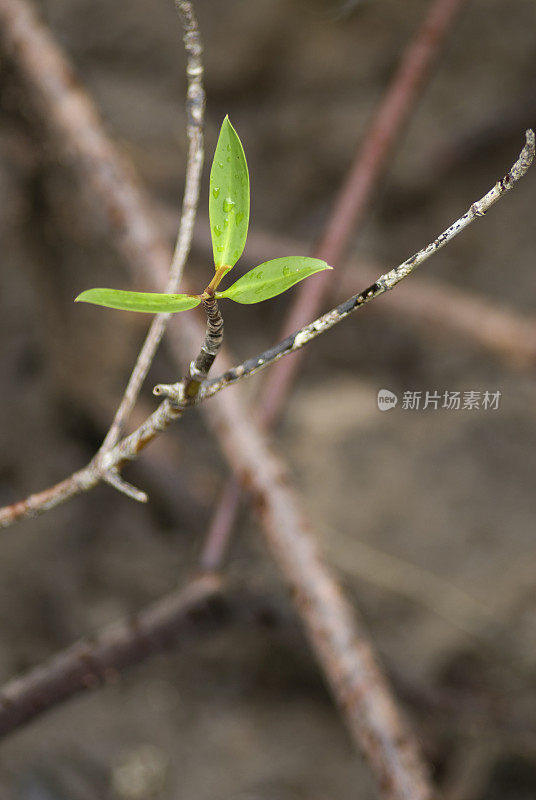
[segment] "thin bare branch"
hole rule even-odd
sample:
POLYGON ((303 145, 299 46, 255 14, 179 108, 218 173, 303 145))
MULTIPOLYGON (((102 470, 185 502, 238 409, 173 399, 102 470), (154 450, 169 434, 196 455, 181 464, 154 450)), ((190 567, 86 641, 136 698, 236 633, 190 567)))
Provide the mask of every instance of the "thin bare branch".
MULTIPOLYGON (((13 64, 27 91, 27 97, 37 112, 49 140, 64 162, 73 168, 83 189, 92 201, 98 218, 107 224, 111 241, 127 263, 135 284, 141 276, 155 289, 161 288, 170 277, 177 280, 189 247, 203 154, 201 132, 203 102, 201 53, 194 17, 188 15, 189 2, 182 5, 189 70, 188 126, 190 138, 188 181, 185 190, 182 223, 174 259, 148 199, 137 183, 130 166, 123 159, 105 133, 97 110, 77 79, 68 61, 32 8, 25 0, 0 0, 0 45, 5 55, 13 64)), ((95 461, 71 477, 0 512, 0 527, 20 518, 32 516, 41 509, 48 509, 97 484, 102 478, 102 471, 95 461)), ((202 328, 190 314, 181 321, 185 341, 190 345, 202 339, 202 328)))
POLYGON ((0 528, 7 527, 22 519, 29 519, 44 513, 73 497, 94 488, 101 481, 101 476, 88 466, 74 473, 66 479, 44 490, 30 495, 22 500, 4 507, 0 509, 0 528))
POLYGON ((199 399, 205 399, 214 395, 226 386, 237 382, 264 369, 286 355, 299 350, 319 335, 333 327, 359 308, 392 288, 409 275, 422 263, 441 249, 478 217, 484 216, 494 203, 511 189, 526 173, 533 161, 535 152, 535 138, 533 130, 526 130, 526 143, 518 158, 504 178, 500 179, 490 191, 479 200, 472 204, 466 213, 459 218, 432 242, 420 250, 397 267, 382 275, 368 288, 345 301, 313 322, 297 331, 275 346, 257 356, 246 361, 207 383, 202 387, 199 399))
MULTIPOLYGON (((190 250, 199 199, 200 186, 204 156, 203 133, 205 98, 203 79, 202 45, 197 22, 191 2, 187 0, 176 0, 176 5, 183 24, 184 32, 184 44, 187 57, 187 95, 186 102, 188 149, 184 195, 178 235, 165 292, 174 294, 179 286, 190 250)), ((104 452, 116 443, 122 434, 126 422, 133 408, 171 315, 167 314, 159 314, 154 317, 119 406, 99 452, 104 452)))
MULTIPOLYGON (((396 292, 385 295, 376 310, 395 314, 418 329, 429 331, 431 325, 436 335, 453 334, 482 348, 493 357, 500 359, 507 368, 525 369, 536 365, 536 319, 502 303, 498 305, 496 301, 433 277, 414 276, 410 283, 401 285, 396 292)), ((253 263, 260 263, 274 257, 304 253, 308 250, 308 242, 265 230, 254 229, 248 234, 248 256, 253 263)), ((371 259, 355 256, 343 264, 342 277, 335 287, 339 296, 349 296, 355 285, 355 274, 359 275, 365 283, 373 283, 377 275, 382 273, 382 265, 371 259)), ((192 245, 201 256, 212 252, 210 236, 203 232, 204 218, 200 217, 199 230, 192 245)), ((170 213, 161 208, 162 219, 170 226, 170 213)))
MULTIPOLYGON (((173 257, 151 202, 138 183, 132 168, 117 150, 104 131, 101 119, 92 101, 82 87, 66 57, 26 0, 0 0, 0 46, 5 56, 13 65, 26 90, 29 104, 37 114, 50 143, 66 165, 71 166, 79 181, 80 187, 92 202, 97 218, 107 226, 111 243, 122 257, 134 284, 142 280, 156 291, 166 285, 173 257)), ((194 315, 183 315, 178 323, 190 354, 203 338, 203 329, 194 315)), ((180 264, 190 234, 187 226, 179 243, 176 265, 180 264)), ((190 190, 186 191, 185 200, 191 213, 196 172, 200 165, 196 163, 190 190)), ((200 68, 194 61, 193 74, 200 68)), ((199 109, 199 103, 191 107, 199 109)))
MULTIPOLYGON (((469 0, 432 0, 427 8, 425 17, 404 51, 397 69, 365 133, 346 178, 336 198, 324 230, 313 252, 314 256, 334 265, 338 265, 351 241, 355 239, 374 191, 407 122, 462 10, 469 0)), ((270 375, 263 390, 258 412, 260 424, 270 427, 280 413, 300 364, 300 357, 282 362, 270 375)), ((282 336, 285 337, 302 326, 318 312, 331 284, 329 273, 322 273, 313 281, 304 282, 283 324, 282 336)))
POLYGON ((97 636, 80 641, 42 666, 21 677, 11 681, 0 692, 0 738, 54 706, 83 691, 95 688, 116 679, 123 670, 142 661, 151 655, 189 640, 206 630, 212 630, 229 620, 230 615, 221 595, 221 581, 215 576, 206 576, 194 580, 183 589, 167 596, 127 622, 111 626, 97 636))
MULTIPOLYGON (((406 123, 439 57, 460 12, 467 4, 467 0, 432 0, 422 23, 404 51, 398 67, 384 94, 357 150, 354 160, 337 196, 313 255, 333 265, 339 264, 351 240, 357 233, 372 194, 406 123)), ((232 477, 225 488, 213 514, 206 542, 201 553, 200 562, 203 568, 212 569, 221 561, 226 548, 237 511, 241 494, 236 484, 231 488, 232 477)), ((256 413, 258 422, 264 428, 269 429, 280 414, 301 361, 299 354, 278 364, 271 372, 263 388, 256 413)), ((302 284, 282 326, 281 336, 285 337, 302 326, 318 312, 332 282, 329 273, 325 272, 302 284)))

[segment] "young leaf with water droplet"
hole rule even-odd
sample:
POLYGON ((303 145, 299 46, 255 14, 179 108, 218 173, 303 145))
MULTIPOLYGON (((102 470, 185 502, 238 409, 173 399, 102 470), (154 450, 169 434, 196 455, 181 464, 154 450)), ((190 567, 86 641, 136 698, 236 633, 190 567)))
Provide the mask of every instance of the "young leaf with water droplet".
POLYGON ((209 213, 215 267, 233 267, 243 252, 248 230, 250 198, 248 169, 242 145, 236 132, 226 115, 222 125, 210 174, 209 213))
POLYGON ((236 281, 233 285, 223 292, 216 292, 216 298, 227 298, 242 304, 251 304, 263 301, 278 295, 284 292, 296 283, 317 272, 332 268, 324 261, 313 258, 296 256, 279 258, 264 263, 250 271, 236 281))
POLYGON ((94 288, 83 292, 75 298, 75 302, 84 302, 120 310, 125 310, 149 313, 176 313, 196 307, 201 302, 199 297, 182 294, 145 293, 104 288, 94 288))

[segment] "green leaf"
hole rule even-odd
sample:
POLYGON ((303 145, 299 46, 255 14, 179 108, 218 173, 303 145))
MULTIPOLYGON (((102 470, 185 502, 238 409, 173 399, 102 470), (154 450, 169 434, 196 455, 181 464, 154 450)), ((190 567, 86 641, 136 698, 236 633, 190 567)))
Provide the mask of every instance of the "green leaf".
POLYGON ((299 281, 317 272, 332 268, 325 262, 321 260, 307 257, 284 257, 265 262, 244 275, 225 291, 216 293, 216 298, 227 298, 242 304, 252 304, 266 300, 282 293, 299 281))
POLYGON ((85 302, 116 309, 150 313, 175 313, 193 308, 201 303, 200 298, 182 294, 145 293, 104 288, 94 288, 83 292, 75 298, 75 302, 85 302))
POLYGON ((210 176, 209 213, 215 268, 224 266, 233 267, 243 252, 248 230, 250 197, 248 168, 240 139, 226 116, 222 125, 215 153, 210 176))

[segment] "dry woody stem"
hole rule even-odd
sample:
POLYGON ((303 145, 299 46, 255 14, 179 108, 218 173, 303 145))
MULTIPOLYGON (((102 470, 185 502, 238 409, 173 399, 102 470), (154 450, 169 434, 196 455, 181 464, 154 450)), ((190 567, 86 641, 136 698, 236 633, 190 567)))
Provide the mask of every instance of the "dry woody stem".
MULTIPOLYGON (((176 293, 179 286, 190 250, 199 199, 200 187, 204 156, 203 133, 205 94, 202 81, 203 77, 202 46, 197 22, 191 3, 187 0, 177 0, 176 5, 183 24, 185 50, 187 57, 187 89, 186 104, 187 122, 186 129, 189 145, 187 158, 184 194, 178 234, 168 279, 165 289, 165 293, 176 293)), ((170 314, 159 314, 154 317, 119 406, 101 448, 103 453, 116 443, 122 434, 126 422, 133 408, 165 330, 170 314)))
POLYGON ((224 322, 215 296, 203 298, 202 304, 207 316, 207 325, 204 342, 196 359, 190 363, 189 374, 184 386, 184 397, 186 401, 193 401, 197 395, 201 384, 205 381, 223 342, 224 322))
POLYGON ((201 389, 199 400, 209 398, 226 386, 237 382, 264 369, 289 353, 295 352, 321 334, 338 324, 352 313, 392 288, 409 275, 422 263, 442 248, 479 216, 484 216, 492 205, 515 185, 520 178, 524 176, 534 159, 535 147, 535 138, 533 130, 526 130, 526 143, 518 158, 508 173, 483 197, 471 205, 467 212, 450 226, 432 242, 409 258, 397 267, 378 277, 374 283, 363 291, 351 297, 313 322, 297 331, 275 346, 229 370, 219 377, 209 381, 201 389))
MULTIPOLYGON (((424 335, 431 333, 437 338, 445 334, 460 337, 470 345, 476 345, 509 369, 524 370, 533 368, 536 364, 536 318, 476 292, 461 288, 433 276, 414 275, 411 282, 399 284, 396 292, 385 294, 374 311, 396 316, 406 324, 412 325, 424 335)), ((273 231, 255 229, 248 235, 248 251, 251 260, 260 263, 274 257, 299 254, 307 251, 309 242, 292 237, 284 236, 273 231)), ((377 275, 385 271, 381 264, 372 259, 361 256, 344 259, 342 279, 337 281, 336 292, 341 298, 350 295, 355 285, 355 276, 359 275, 364 283, 373 283, 377 275)), ((204 235, 201 226, 193 245, 199 257, 209 257, 212 251, 210 237, 204 235)), ((273 374, 285 364, 284 360, 269 373, 264 390, 268 388, 273 374)), ((169 213, 163 210, 162 217, 167 219, 170 227, 169 213)))

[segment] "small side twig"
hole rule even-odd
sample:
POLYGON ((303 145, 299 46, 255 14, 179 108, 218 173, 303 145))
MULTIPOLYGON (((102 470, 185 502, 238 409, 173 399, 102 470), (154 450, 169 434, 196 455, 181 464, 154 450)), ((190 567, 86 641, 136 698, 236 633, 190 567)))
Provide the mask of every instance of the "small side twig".
POLYGON ((114 467, 102 473, 102 480, 119 491, 137 502, 146 503, 148 500, 148 495, 125 480, 121 475, 118 469, 114 467))

